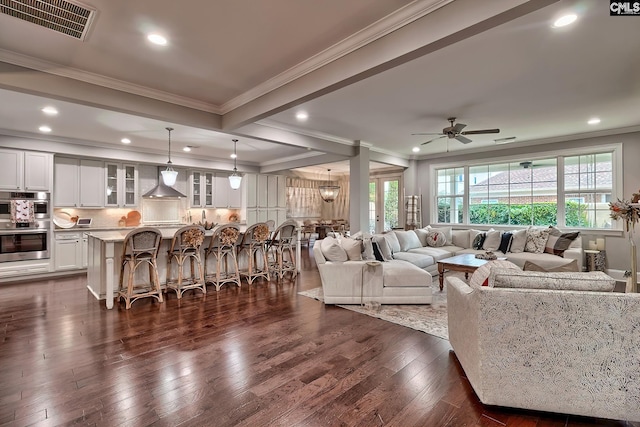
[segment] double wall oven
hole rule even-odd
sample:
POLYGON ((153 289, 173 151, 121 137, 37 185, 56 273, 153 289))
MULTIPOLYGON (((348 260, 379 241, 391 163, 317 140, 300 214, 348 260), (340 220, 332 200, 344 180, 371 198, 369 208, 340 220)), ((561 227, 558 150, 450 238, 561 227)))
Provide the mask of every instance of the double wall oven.
POLYGON ((46 192, 0 192, 0 262, 45 259, 50 258, 51 231, 50 220, 51 215, 50 194, 46 192), (12 216, 16 203, 20 203, 21 206, 27 206, 30 211, 29 219, 16 222, 12 216))

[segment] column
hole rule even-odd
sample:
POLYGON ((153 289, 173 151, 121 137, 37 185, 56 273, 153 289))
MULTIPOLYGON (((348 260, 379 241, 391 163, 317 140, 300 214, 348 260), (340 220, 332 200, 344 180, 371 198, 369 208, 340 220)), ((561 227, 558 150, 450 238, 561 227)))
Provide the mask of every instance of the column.
POLYGON ((359 145, 356 149, 356 155, 350 158, 350 195, 349 214, 350 232, 353 234, 359 231, 368 231, 369 217, 369 165, 370 155, 369 148, 359 145))

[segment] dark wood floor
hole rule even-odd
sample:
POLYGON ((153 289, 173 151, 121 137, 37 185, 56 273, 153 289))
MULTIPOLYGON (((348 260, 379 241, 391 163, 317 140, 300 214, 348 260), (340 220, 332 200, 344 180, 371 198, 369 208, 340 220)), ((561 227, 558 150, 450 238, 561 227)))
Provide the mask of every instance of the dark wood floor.
POLYGON ((483 406, 475 396, 447 340, 296 295, 298 291, 320 286, 319 275, 307 250, 303 250, 303 271, 296 281, 264 282, 240 288, 211 289, 206 296, 189 291, 180 303, 172 293, 162 305, 149 299, 136 302, 128 312, 121 303, 109 311, 86 290, 86 276, 74 276, 53 280, 0 285, 0 322, 2 341, 0 348, 0 425, 201 426, 337 426, 341 425, 368 426, 554 426, 633 425, 621 422, 547 414, 483 406))

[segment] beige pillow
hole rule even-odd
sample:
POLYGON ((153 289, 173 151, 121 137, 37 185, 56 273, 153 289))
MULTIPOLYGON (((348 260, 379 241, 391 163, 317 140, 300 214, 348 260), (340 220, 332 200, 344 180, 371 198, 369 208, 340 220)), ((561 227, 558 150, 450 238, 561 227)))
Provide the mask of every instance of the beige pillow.
POLYGON ((422 247, 421 241, 416 233, 412 230, 404 231, 400 230, 392 231, 396 236, 399 242, 400 247, 400 251, 405 252, 413 249, 422 247))
POLYGON ((524 252, 527 239, 527 229, 520 230, 516 230, 512 231, 512 240, 509 252, 515 253, 519 253, 524 252))
POLYGON ((429 232, 429 230, 425 229, 415 229, 414 231, 418 237, 422 246, 424 247, 427 246, 427 236, 429 232))
POLYGON ((343 262, 349 260, 346 252, 343 248, 338 240, 332 237, 327 236, 322 240, 321 245, 321 250, 323 254, 327 261, 338 262, 343 262))
POLYGON ((397 236, 396 236, 395 232, 391 231, 389 232, 383 233, 382 235, 387 242, 392 254, 401 251, 400 243, 397 236))
POLYGON ((452 230, 452 242, 454 246, 465 248, 469 248, 470 246, 469 235, 470 237, 470 230, 452 230))
POLYGON ((360 240, 356 240, 352 238, 343 237, 339 239, 339 241, 341 246, 345 251, 349 260, 354 261, 358 261, 362 260, 362 245, 360 240))
POLYGON ((483 244, 483 250, 488 251, 495 251, 499 248, 501 241, 501 232, 494 230, 487 231, 485 240, 483 244))

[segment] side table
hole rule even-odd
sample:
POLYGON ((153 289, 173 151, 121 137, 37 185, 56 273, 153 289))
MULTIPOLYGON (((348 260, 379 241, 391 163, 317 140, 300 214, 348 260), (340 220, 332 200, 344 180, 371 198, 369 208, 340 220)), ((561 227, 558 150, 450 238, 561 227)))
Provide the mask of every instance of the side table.
POLYGON ((586 267, 587 271, 605 271, 606 265, 606 251, 602 250, 584 250, 586 257, 586 267))

